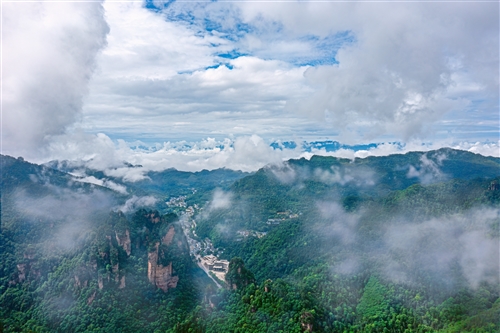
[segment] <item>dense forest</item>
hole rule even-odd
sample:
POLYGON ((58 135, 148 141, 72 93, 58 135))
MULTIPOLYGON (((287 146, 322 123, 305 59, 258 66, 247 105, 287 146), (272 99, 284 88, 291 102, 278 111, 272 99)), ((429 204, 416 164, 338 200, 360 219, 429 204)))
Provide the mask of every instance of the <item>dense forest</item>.
MULTIPOLYGON (((132 182, 117 178, 105 178, 127 189, 126 193, 76 180, 68 163, 31 164, 19 158, 1 156, 0 309, 0 331, 11 332, 494 332, 500 331, 500 159, 449 149, 351 160, 317 156, 265 167, 252 174, 223 170, 184 173, 174 170, 152 173, 144 180, 132 182), (189 237, 211 240, 217 256, 230 262, 221 288, 197 265, 181 222, 189 211, 195 223, 189 237), (155 200, 137 200, 142 195, 155 200)), ((102 180, 107 176, 95 170, 86 170, 87 174, 102 180)))

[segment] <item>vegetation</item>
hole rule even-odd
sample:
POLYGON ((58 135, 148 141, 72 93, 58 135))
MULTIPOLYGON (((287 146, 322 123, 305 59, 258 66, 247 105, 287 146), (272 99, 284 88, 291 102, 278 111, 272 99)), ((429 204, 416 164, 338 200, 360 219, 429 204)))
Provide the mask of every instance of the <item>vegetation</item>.
MULTIPOLYGON (((196 235, 201 239, 208 237, 230 262, 226 278, 228 288, 219 290, 190 256, 186 240, 176 214, 143 209, 125 214, 115 209, 128 198, 105 189, 72 182, 68 174, 2 155, 2 219, 0 239, 0 326, 4 332, 393 332, 498 332, 500 328, 500 291, 498 249, 500 230, 500 160, 443 148, 438 151, 349 160, 315 156, 309 160, 292 160, 281 166, 266 167, 253 174, 224 179, 225 172, 196 174, 197 183, 209 176, 211 185, 190 194, 185 200, 205 207, 196 218, 196 235), (224 190, 230 193, 231 203, 220 208, 210 208, 211 191, 218 176, 224 190), (160 271, 171 264, 170 282, 151 280, 151 263, 158 265, 160 271)), ((154 182, 155 194, 165 195, 167 186, 185 188, 189 182, 168 185, 166 180, 154 182)))

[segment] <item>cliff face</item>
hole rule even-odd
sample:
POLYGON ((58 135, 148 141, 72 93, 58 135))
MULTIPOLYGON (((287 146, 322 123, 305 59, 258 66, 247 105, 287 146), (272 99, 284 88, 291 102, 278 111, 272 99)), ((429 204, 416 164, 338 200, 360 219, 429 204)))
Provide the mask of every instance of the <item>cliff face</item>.
POLYGON ((174 288, 177 286, 178 278, 177 276, 172 276, 173 271, 172 268, 172 261, 166 266, 159 265, 158 263, 159 243, 156 243, 154 250, 148 253, 148 279, 152 284, 166 292, 170 288, 174 288))
POLYGON ((120 237, 116 231, 115 230, 115 234, 117 242, 124 250, 127 254, 129 257, 131 253, 131 244, 130 233, 128 229, 125 231, 125 235, 120 235, 120 237))
POLYGON ((174 236, 175 236, 175 230, 173 226, 170 226, 170 227, 167 233, 162 239, 162 243, 167 246, 171 244, 172 241, 174 236))

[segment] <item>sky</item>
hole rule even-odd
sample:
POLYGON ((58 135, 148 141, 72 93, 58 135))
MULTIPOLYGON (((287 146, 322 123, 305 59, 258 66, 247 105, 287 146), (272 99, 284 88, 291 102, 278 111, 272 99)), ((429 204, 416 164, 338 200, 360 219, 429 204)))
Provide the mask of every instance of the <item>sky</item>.
POLYGON ((344 1, 237 1, 188 2, 184 1, 108 1, 81 2, 2 1, 2 118, 1 153, 39 162, 54 160, 78 160, 95 169, 116 170, 125 162, 142 165, 150 170, 160 170, 170 167, 191 171, 224 167, 249 171, 290 158, 309 157, 312 153, 348 157, 362 157, 414 150, 427 150, 446 146, 500 157, 499 84, 499 3, 495 1, 478 2, 344 1), (350 145, 377 143, 376 147, 358 150, 344 149, 332 152, 322 149, 305 151, 300 144, 294 149, 273 149, 272 142, 333 140, 350 145))

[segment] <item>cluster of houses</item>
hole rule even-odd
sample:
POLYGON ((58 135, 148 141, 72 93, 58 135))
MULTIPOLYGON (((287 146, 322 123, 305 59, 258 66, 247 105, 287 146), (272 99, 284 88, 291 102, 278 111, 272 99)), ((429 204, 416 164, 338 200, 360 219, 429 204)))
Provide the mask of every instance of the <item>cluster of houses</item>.
POLYGON ((282 222, 288 219, 291 219, 298 218, 299 214, 293 214, 289 212, 279 212, 276 214, 280 217, 276 218, 271 218, 267 220, 266 224, 271 225, 278 225, 282 222))
POLYGON ((166 203, 168 207, 181 207, 185 208, 187 205, 185 201, 186 197, 187 196, 178 196, 180 197, 176 197, 172 198, 168 201, 166 203))
POLYGON ((254 236, 260 238, 261 238, 267 234, 267 232, 261 232, 249 230, 239 230, 241 231, 237 231, 237 233, 238 235, 243 237, 254 236))
POLYGON ((201 259, 204 266, 209 270, 218 272, 222 272, 226 273, 228 271, 229 261, 225 260, 218 260, 217 256, 211 255, 207 255, 201 259))

